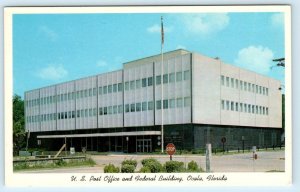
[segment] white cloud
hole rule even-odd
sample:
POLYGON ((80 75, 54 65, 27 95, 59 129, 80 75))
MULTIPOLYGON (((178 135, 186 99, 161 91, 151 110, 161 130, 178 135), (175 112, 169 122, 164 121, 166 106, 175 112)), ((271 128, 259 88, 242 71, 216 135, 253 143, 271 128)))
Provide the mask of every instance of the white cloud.
POLYGON ((41 78, 47 80, 58 80, 63 78, 67 76, 68 75, 68 71, 61 65, 56 65, 58 66, 52 65, 50 65, 47 67, 39 70, 37 75, 41 78))
MULTIPOLYGON (((150 33, 161 33, 161 25, 155 24, 147 28, 147 31, 150 33)), ((168 27, 164 26, 164 33, 168 33, 172 31, 172 27, 168 27)))
POLYGON ((102 60, 98 60, 96 65, 99 67, 106 67, 108 64, 106 61, 102 60))
POLYGON ((282 13, 274 13, 276 14, 272 14, 271 17, 271 22, 273 26, 278 27, 283 27, 284 25, 284 14, 282 13))
POLYGON ((230 18, 227 13, 207 13, 205 14, 185 14, 181 19, 184 24, 186 29, 190 32, 195 33, 199 33, 203 35, 206 35, 220 31, 227 27, 230 21, 230 18))
POLYGON ((55 31, 51 29, 47 26, 40 26, 39 29, 39 31, 43 33, 50 41, 56 41, 58 37, 58 35, 55 31))
POLYGON ((176 49, 186 49, 186 47, 182 45, 177 45, 176 49))
POLYGON ((241 49, 238 53, 238 57, 235 59, 235 63, 240 66, 250 70, 255 71, 262 74, 266 74, 269 72, 270 68, 272 65, 272 60, 274 56, 274 52, 267 47, 259 46, 249 46, 249 47, 241 49))

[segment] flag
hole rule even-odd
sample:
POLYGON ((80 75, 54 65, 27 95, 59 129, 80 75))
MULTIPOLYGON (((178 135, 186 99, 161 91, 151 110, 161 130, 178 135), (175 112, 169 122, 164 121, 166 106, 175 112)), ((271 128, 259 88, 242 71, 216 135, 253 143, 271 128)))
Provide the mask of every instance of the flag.
POLYGON ((164 35, 163 22, 163 18, 161 15, 161 41, 162 47, 164 44, 164 35))

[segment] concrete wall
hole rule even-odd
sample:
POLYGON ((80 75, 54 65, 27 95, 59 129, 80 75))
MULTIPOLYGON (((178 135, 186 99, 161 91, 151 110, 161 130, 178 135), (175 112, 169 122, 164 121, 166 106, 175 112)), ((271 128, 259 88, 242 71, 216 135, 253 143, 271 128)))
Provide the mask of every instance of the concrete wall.
POLYGON ((281 128, 281 93, 278 89, 280 86, 280 81, 258 74, 254 72, 242 69, 235 66, 226 64, 219 60, 193 53, 193 60, 193 123, 202 124, 214 124, 229 125, 244 126, 281 128))

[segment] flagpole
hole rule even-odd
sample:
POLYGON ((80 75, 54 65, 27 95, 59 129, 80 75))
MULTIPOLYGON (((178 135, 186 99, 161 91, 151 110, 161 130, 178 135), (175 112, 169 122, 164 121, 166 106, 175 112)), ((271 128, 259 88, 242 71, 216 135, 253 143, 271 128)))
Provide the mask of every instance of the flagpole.
POLYGON ((163 103, 163 70, 164 72, 163 67, 163 53, 164 39, 163 22, 163 18, 161 15, 161 105, 162 103, 161 110, 161 114, 162 112, 161 119, 161 151, 163 154, 164 150, 164 127, 163 122, 164 124, 164 120, 163 116, 164 118, 163 103))

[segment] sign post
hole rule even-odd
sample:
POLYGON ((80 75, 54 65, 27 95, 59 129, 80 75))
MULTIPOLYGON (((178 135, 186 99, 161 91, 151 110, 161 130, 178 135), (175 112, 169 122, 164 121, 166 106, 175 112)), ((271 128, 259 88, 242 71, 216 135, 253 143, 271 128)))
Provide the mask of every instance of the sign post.
POLYGON ((173 143, 169 143, 166 147, 166 151, 168 154, 169 156, 170 154, 170 161, 172 161, 172 155, 174 155, 176 151, 175 145, 173 143))
POLYGON ((207 144, 206 145, 206 172, 209 173, 210 171, 211 156, 211 144, 209 143, 207 144))

